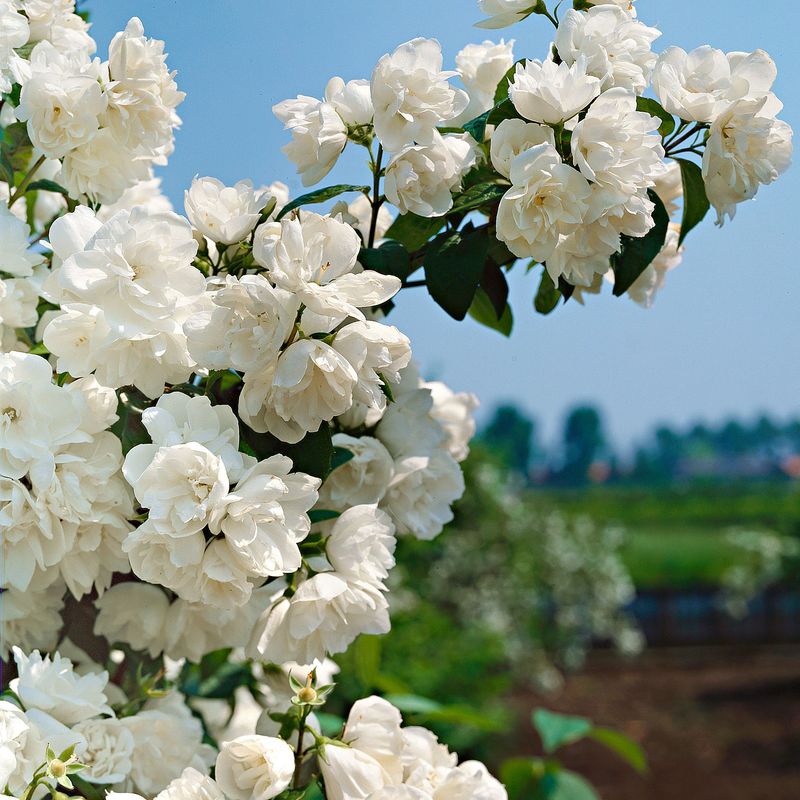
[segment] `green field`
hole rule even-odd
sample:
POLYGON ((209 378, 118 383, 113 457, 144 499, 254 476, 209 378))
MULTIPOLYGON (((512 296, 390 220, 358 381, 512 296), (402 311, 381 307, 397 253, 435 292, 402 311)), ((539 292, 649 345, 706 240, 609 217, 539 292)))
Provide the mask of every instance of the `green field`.
POLYGON ((626 528, 627 538, 623 551, 623 558, 638 588, 687 586, 718 583, 722 574, 730 565, 735 552, 725 537, 732 528, 771 528, 787 533, 800 533, 800 493, 794 484, 778 483, 761 485, 650 489, 623 488, 606 486, 581 490, 548 491, 541 493, 559 507, 589 515, 598 521, 618 523, 626 528))

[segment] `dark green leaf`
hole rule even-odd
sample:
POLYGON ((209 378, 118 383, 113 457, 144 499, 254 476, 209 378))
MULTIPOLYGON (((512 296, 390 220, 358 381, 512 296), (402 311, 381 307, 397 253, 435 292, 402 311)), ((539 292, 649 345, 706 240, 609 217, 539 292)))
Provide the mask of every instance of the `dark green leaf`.
POLYGON ((644 751, 638 743, 618 731, 602 727, 593 727, 588 736, 614 752, 630 765, 634 769, 641 774, 647 773, 647 761, 644 751))
POLYGON ((544 268, 536 295, 534 301, 534 307, 537 312, 544 315, 551 313, 557 306, 562 296, 559 290, 553 282, 546 268, 544 268))
POLYGON ((654 225, 644 237, 636 238, 622 235, 622 250, 611 258, 611 264, 615 273, 614 295, 619 296, 625 293, 656 257, 663 248, 669 224, 669 216, 661 200, 652 190, 648 190, 648 195, 655 206, 653 213, 654 225))
POLYGON ((407 213, 396 218, 385 234, 385 238, 394 240, 401 243, 409 252, 413 252, 424 246, 432 236, 436 234, 444 226, 446 218, 442 216, 429 218, 407 213))
POLYGON ((370 692, 375 686, 380 671, 381 655, 381 641, 379 636, 373 635, 360 635, 354 644, 353 649, 356 675, 364 692, 370 692))
POLYGON ((409 253, 400 241, 388 240, 377 248, 362 248, 359 255, 359 262, 367 269, 373 270, 386 275, 394 275, 404 280, 417 268, 412 265, 409 253))
POLYGON ((118 390, 118 406, 117 411, 118 419, 110 429, 121 441, 123 454, 127 454, 135 445, 151 442, 150 437, 142 422, 142 413, 151 403, 147 397, 136 389, 128 387, 118 390))
POLYGON ((320 725, 323 735, 334 737, 341 733, 343 727, 345 722, 343 718, 337 715, 325 712, 315 711, 314 713, 320 725))
POLYGON ((318 431, 309 433, 297 444, 288 444, 267 433, 256 433, 246 426, 242 426, 242 437, 248 443, 256 457, 262 460, 279 453, 287 456, 293 461, 293 471, 304 472, 323 479, 330 473, 333 454, 332 436, 330 426, 324 422, 318 431))
POLYGON ((505 244, 497 239, 495 236, 490 234, 490 240, 488 253, 490 258, 499 266, 510 266, 517 260, 517 256, 510 252, 505 244))
POLYGON ((71 779, 75 787, 86 800, 104 800, 105 796, 105 788, 91 783, 79 777, 79 775, 74 775, 71 779))
POLYGON ((463 213, 481 208, 490 208, 496 205, 509 188, 509 186, 495 183, 485 183, 473 186, 454 198, 454 204, 450 213, 463 213))
POLYGON ((45 191, 59 193, 64 195, 68 195, 68 190, 54 181, 47 179, 40 179, 32 182, 27 188, 27 192, 40 190, 45 191))
POLYGON ((569 300, 573 295, 575 290, 575 286, 571 284, 567 281, 561 276, 559 276, 558 289, 561 294, 564 298, 565 302, 569 300))
POLYGON ((513 316, 511 307, 507 304, 500 318, 497 318, 495 307, 489 297, 483 289, 479 287, 476 292, 472 303, 469 309, 469 315, 478 322, 483 325, 499 332, 506 336, 510 336, 513 326, 513 316))
POLYGON ((312 509, 307 513, 312 524, 338 518, 342 513, 338 511, 325 509, 312 509))
POLYGON ((32 146, 28 136, 26 124, 21 122, 9 124, 3 131, 2 148, 15 172, 25 172, 29 169, 32 153, 32 146))
POLYGON ((433 299, 449 314, 455 319, 462 320, 472 304, 483 270, 488 248, 488 231, 484 228, 453 232, 440 235, 431 243, 425 257, 425 270, 427 290, 433 299))
POLYGON ((590 721, 581 717, 562 715, 541 708, 534 711, 532 717, 533 724, 541 737, 544 750, 548 755, 564 745, 570 744, 586 736, 593 729, 590 721))
POLYGON ((346 448, 336 446, 334 447, 331 462, 331 471, 341 466, 355 457, 353 451, 346 448))
POLYGON ((510 99, 506 98, 498 103, 491 109, 466 123, 463 127, 480 145, 484 142, 486 129, 487 124, 497 125, 503 120, 511 118, 519 118, 519 115, 510 99))
POLYGON ((679 245, 682 243, 688 233, 702 221, 709 209, 710 204, 706 191, 701 168, 693 162, 683 159, 675 159, 680 166, 683 188, 683 209, 679 245))
POLYGON ((362 186, 346 184, 339 184, 309 192, 293 200, 283 207, 276 217, 276 220, 279 220, 288 213, 294 209, 304 205, 321 203, 347 192, 356 192, 367 193, 371 190, 366 186, 362 186))
POLYGON ((637 102, 637 110, 648 113, 660 119, 661 123, 658 131, 662 138, 670 135, 674 130, 676 125, 674 117, 670 114, 654 99, 639 96, 636 98, 637 102))
POLYGON ((0 179, 9 185, 9 187, 13 187, 14 183, 14 168, 6 152, 5 148, 0 148, 0 179))
POLYGON ((509 288, 504 272, 490 257, 485 262, 481 279, 480 286, 485 292, 491 301, 495 311, 496 317, 499 321, 507 307, 509 288))

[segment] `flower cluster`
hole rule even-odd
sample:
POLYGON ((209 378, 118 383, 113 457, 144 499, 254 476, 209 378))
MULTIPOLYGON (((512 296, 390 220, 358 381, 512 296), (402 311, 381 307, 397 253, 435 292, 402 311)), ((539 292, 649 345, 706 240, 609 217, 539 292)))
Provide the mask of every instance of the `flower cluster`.
POLYGON ((37 769, 46 759, 47 749, 58 752, 72 747, 79 762, 84 765, 79 777, 101 789, 116 788, 123 791, 138 791, 151 796, 161 791, 187 768, 207 772, 214 759, 215 749, 202 742, 203 732, 201 723, 191 712, 180 693, 171 691, 135 704, 135 714, 122 690, 109 680, 109 676, 83 654, 79 666, 58 653, 43 657, 37 649, 28 655, 15 646, 14 659, 18 676, 9 683, 15 700, 0 700, 0 729, 4 733, 0 742, 0 781, 14 795, 22 797, 37 769))
POLYGON ((40 356, 17 352, 0 353, 0 522, 3 538, 0 611, 2 654, 6 658, 9 645, 52 647, 61 626, 60 609, 65 588, 77 599, 95 590, 99 595, 110 585, 113 573, 128 573, 130 569, 121 545, 133 526, 127 521, 134 516, 132 494, 121 473, 122 455, 120 439, 107 429, 116 421, 117 398, 113 391, 100 385, 91 376, 62 386, 54 384, 50 365, 40 356))

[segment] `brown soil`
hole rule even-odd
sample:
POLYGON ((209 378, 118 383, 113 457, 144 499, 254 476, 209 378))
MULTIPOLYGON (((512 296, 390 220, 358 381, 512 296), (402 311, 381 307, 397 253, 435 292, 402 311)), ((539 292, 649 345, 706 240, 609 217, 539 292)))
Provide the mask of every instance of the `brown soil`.
MULTIPOLYGON (((641 778, 593 742, 580 742, 564 751, 564 764, 589 778, 605 800, 798 800, 800 796, 800 646, 751 649, 705 648, 653 649, 634 662, 624 662, 608 653, 597 653, 582 673, 570 679, 562 694, 543 703, 541 699, 519 698, 527 707, 541 705, 562 713, 588 716, 598 724, 617 728, 641 743, 647 752, 651 773, 641 778)), ((529 753, 537 753, 538 739, 527 724, 515 741, 533 743, 529 753)))

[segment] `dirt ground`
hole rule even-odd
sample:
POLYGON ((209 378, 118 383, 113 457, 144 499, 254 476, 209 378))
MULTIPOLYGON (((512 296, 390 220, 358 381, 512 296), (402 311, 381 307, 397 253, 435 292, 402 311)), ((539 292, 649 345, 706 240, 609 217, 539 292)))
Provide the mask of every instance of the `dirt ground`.
MULTIPOLYGON (((592 742, 578 743, 565 751, 564 762, 590 779, 605 800, 798 800, 800 796, 800 646, 746 649, 706 648, 653 649, 634 662, 624 662, 609 653, 596 653, 585 671, 570 680, 562 694, 547 701, 547 707, 559 712, 588 716, 598 724, 616 727, 639 741, 648 753, 650 776, 639 777, 592 742)), ((522 731, 522 741, 539 742, 531 730, 522 731)))

